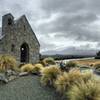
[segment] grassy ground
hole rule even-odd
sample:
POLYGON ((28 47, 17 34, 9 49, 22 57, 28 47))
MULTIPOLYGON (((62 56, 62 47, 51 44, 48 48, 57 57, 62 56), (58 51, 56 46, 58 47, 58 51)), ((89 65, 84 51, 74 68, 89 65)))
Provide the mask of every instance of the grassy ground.
POLYGON ((63 99, 56 93, 55 92, 53 89, 49 88, 48 88, 41 86, 39 79, 37 76, 27 76, 25 77, 24 77, 17 79, 12 82, 9 83, 5 85, 0 85, 0 100, 65 100, 63 99))
POLYGON ((76 62, 77 64, 84 65, 88 65, 86 66, 93 64, 91 65, 100 64, 100 59, 83 59, 81 60, 75 60, 72 62, 76 62))

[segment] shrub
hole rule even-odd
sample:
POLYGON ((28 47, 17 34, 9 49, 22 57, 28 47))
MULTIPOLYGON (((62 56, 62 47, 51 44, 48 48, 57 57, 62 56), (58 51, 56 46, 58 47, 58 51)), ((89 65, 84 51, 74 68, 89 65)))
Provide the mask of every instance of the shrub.
POLYGON ((45 66, 48 65, 54 65, 55 63, 54 59, 50 57, 49 57, 47 58, 46 58, 42 61, 45 66))
POLYGON ((99 75, 100 75, 100 64, 95 64, 94 68, 94 72, 99 75))
POLYGON ((36 74, 40 74, 41 70, 44 68, 42 64, 35 64, 32 70, 32 73, 36 74))
POLYGON ((72 71, 68 73, 64 72, 62 75, 58 76, 56 81, 55 82, 55 86, 57 91, 61 93, 65 93, 65 91, 67 91, 69 87, 70 89, 70 86, 81 79, 81 73, 80 72, 72 71))
POLYGON ((32 64, 26 64, 21 67, 21 72, 32 72, 32 71, 34 67, 32 64))
POLYGON ((100 64, 95 64, 94 67, 96 68, 100 68, 100 64))
POLYGON ((73 68, 68 72, 73 73, 79 73, 80 75, 80 69, 78 68, 73 68))
POLYGON ((53 66, 46 67, 42 70, 42 74, 41 81, 42 84, 52 86, 57 77, 61 72, 58 66, 52 65, 53 66))
POLYGON ((97 64, 93 67, 95 67, 95 70, 100 71, 100 64, 97 64))
POLYGON ((66 63, 66 67, 72 68, 77 67, 77 64, 75 62, 71 61, 70 61, 66 63))
POLYGON ((16 59, 13 57, 9 55, 1 55, 0 58, 0 69, 6 71, 4 70, 10 69, 15 70, 16 68, 16 59))
POLYGON ((61 66, 62 71, 67 71, 68 73, 70 69, 73 68, 78 67, 76 63, 71 61, 67 62, 62 68, 61 66))
POLYGON ((97 71, 100 71, 100 68, 96 68, 97 71))
POLYGON ((70 71, 68 74, 70 81, 69 79, 70 83, 71 84, 72 84, 78 81, 82 78, 82 74, 78 71, 77 70, 75 71, 70 71))
POLYGON ((55 85, 56 91, 60 93, 64 93, 68 88, 70 84, 69 80, 68 73, 64 72, 63 74, 58 76, 56 82, 55 80, 55 85))
POLYGON ((82 75, 82 79, 84 82, 88 82, 87 81, 92 79, 93 77, 94 79, 93 74, 89 73, 85 73, 83 74, 82 75))
POLYGON ((98 83, 96 81, 92 80, 88 80, 86 83, 83 81, 82 81, 79 83, 72 85, 72 86, 66 94, 67 94, 68 100, 100 100, 100 87, 98 83))

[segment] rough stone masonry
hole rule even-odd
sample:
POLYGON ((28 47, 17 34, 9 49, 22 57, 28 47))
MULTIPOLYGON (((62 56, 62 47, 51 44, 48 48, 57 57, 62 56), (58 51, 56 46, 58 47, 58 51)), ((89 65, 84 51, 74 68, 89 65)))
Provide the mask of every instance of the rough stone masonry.
POLYGON ((24 63, 29 63, 27 62, 35 63, 39 61, 40 49, 40 45, 37 39, 35 34, 32 29, 25 15, 21 16, 19 19, 15 20, 14 19, 13 15, 9 13, 10 14, 7 14, 3 16, 2 17, 2 28, 0 28, 0 54, 9 54, 15 57, 16 57, 17 60, 24 63))

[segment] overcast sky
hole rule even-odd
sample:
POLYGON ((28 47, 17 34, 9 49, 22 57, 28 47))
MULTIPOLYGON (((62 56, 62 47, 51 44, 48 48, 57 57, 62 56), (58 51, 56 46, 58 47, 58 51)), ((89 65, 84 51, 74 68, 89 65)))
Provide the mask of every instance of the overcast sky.
POLYGON ((85 53, 85 51, 90 53, 100 49, 100 0, 0 0, 0 24, 1 22, 1 16, 5 14, 10 12, 11 13, 14 15, 15 19, 19 17, 24 14, 25 14, 29 21, 41 45, 41 52, 50 53, 75 53, 80 51, 80 53, 84 51, 85 53))

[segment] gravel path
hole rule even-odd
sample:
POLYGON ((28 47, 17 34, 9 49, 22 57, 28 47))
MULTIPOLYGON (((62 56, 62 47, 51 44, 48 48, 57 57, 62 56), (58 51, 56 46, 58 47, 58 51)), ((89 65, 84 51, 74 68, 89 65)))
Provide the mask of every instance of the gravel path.
POLYGON ((11 82, 5 85, 0 85, 0 100, 65 100, 63 99, 56 93, 55 92, 53 89, 49 88, 48 88, 41 86, 40 82, 39 77, 35 76, 24 76, 26 77, 22 77, 11 82))

